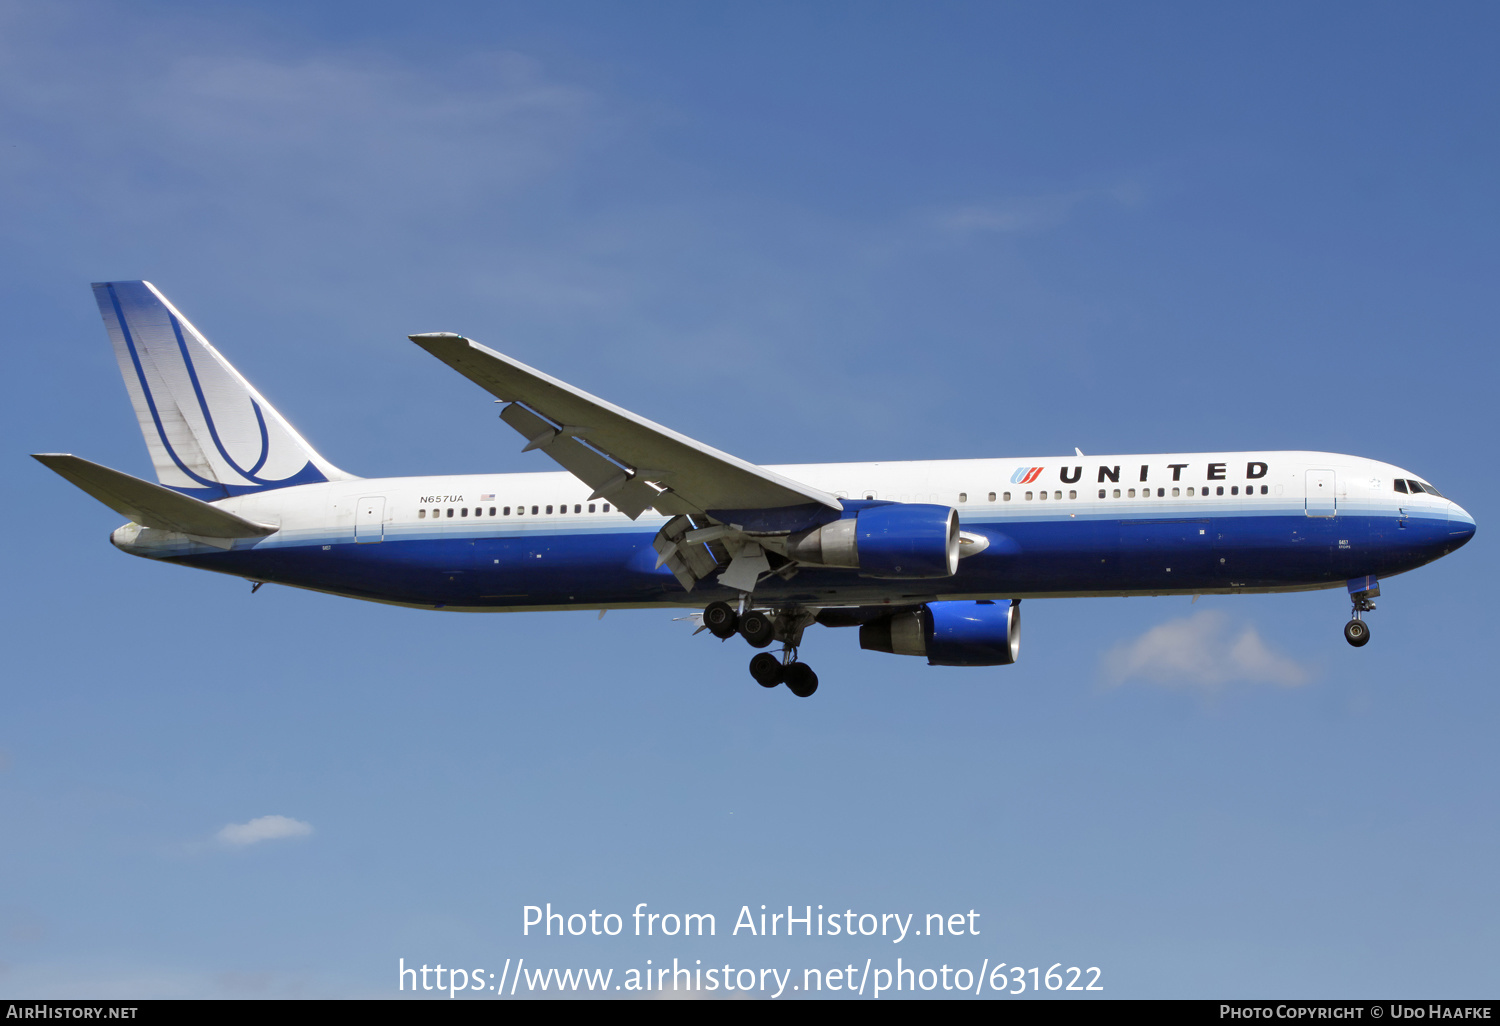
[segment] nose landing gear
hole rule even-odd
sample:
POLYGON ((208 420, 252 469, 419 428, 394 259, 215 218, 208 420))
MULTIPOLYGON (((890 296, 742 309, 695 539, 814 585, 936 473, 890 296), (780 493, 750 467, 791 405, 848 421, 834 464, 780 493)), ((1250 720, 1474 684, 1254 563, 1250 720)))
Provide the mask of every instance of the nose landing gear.
POLYGON ((1370 632, 1368 627, 1360 618, 1353 618, 1345 625, 1344 635, 1349 644, 1354 647, 1361 647, 1370 641, 1370 632))
POLYGON ((1378 581, 1372 576, 1350 581, 1348 587, 1352 604, 1352 619, 1345 624, 1344 635, 1347 642, 1355 648, 1366 646, 1370 639, 1370 631, 1368 626, 1362 619, 1362 613, 1375 611, 1376 607, 1372 599, 1380 594, 1378 581))

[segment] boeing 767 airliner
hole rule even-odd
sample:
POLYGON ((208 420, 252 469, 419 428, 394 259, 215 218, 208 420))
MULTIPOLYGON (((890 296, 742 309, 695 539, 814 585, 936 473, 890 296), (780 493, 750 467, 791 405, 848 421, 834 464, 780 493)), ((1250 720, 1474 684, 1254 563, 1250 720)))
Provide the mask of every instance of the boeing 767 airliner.
POLYGON ((492 611, 685 607, 721 640, 737 634, 760 650, 749 666, 756 682, 810 697, 819 680, 796 656, 807 626, 857 627, 861 647, 949 666, 997 666, 1015 662, 1019 648, 1019 604, 1023 598, 1258 593, 1346 587, 1354 608, 1344 636, 1356 648, 1370 640, 1365 620, 1383 579, 1418 567, 1461 547, 1475 532, 1474 518, 1415 473, 1362 457, 1298 451, 1011 458, 759 467, 665 428, 454 333, 415 334, 411 340, 503 402, 500 418, 563 472, 365 479, 339 469, 320 456, 149 282, 123 281, 92 286, 160 483, 152 483, 70 455, 41 453, 36 459, 130 520, 110 537, 125 552, 270 583, 431 610, 492 611))

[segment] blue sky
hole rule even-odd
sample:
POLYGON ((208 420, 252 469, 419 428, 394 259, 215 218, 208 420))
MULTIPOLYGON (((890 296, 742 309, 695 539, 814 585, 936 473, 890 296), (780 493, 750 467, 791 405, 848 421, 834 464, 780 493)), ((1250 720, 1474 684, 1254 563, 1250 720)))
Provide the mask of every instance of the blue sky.
POLYGON ((0 297, 12 333, 0 412, 7 439, 6 699, 0 741, 0 993, 9 996, 388 996, 398 960, 498 969, 505 960, 625 969, 677 958, 783 968, 862 962, 1101 966, 1108 996, 1472 996, 1496 991, 1497 702, 1488 635, 1496 362, 1497 15, 1491 5, 538 4, 105 4, 0 2, 0 297), (803 647, 824 683, 811 702, 753 686, 743 644, 719 645, 660 611, 465 617, 379 607, 152 564, 107 545, 118 518, 26 457, 64 450, 145 476, 150 466, 86 284, 130 277, 154 281, 329 459, 362 476, 550 469, 495 420, 489 397, 405 341, 408 331, 456 330, 735 455, 763 463, 1304 447, 1386 459, 1430 478, 1478 518, 1479 534, 1461 553, 1387 584, 1367 649, 1347 648, 1342 593, 1227 598, 1039 601, 1027 605, 1022 662, 999 670, 946 670, 858 650, 851 634, 822 630, 803 647), (723 937, 742 904, 914 913, 980 910, 982 936, 887 942, 723 937), (722 935, 706 941, 521 937, 521 907, 550 901, 560 909, 713 911, 722 935))

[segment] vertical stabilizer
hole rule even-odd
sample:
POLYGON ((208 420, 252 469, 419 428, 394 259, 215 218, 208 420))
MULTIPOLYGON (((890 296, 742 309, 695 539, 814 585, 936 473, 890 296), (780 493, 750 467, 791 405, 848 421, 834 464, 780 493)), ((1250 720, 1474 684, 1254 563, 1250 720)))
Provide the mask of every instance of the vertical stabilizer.
POLYGON ((150 283, 143 281, 95 283, 93 289, 161 485, 209 501, 249 492, 353 477, 324 460, 150 283))

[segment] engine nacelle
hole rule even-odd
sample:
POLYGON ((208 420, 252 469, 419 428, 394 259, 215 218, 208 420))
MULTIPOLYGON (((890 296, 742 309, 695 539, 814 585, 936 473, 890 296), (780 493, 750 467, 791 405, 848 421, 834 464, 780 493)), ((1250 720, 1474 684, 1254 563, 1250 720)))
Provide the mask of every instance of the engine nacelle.
POLYGON ((917 611, 898 614, 860 626, 860 646, 864 649, 897 654, 927 657, 929 665, 969 666, 995 666, 1015 663, 1019 650, 1019 600, 1001 601, 949 601, 928 603, 917 611))
POLYGON ((861 577, 911 579, 950 577, 957 572, 960 547, 959 517, 953 508, 930 504, 895 503, 862 509, 855 515, 791 536, 787 542, 787 556, 802 562, 859 569, 861 577))

